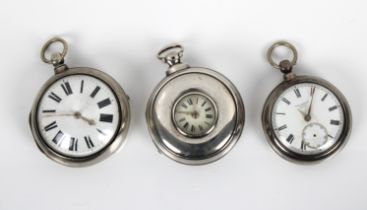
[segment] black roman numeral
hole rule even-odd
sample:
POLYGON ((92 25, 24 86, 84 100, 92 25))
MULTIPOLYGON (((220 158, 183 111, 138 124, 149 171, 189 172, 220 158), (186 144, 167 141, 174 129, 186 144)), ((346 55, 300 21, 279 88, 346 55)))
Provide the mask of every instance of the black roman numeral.
POLYGON ((57 145, 59 145, 61 142, 63 138, 64 134, 60 129, 57 134, 55 136, 52 141, 53 142, 57 145))
POLYGON ((301 150, 305 150, 304 151, 306 150, 306 145, 305 141, 302 141, 301 144, 301 150))
POLYGON ((213 115, 211 114, 206 114, 206 118, 213 118, 213 115))
POLYGON ((188 108, 186 104, 185 103, 181 103, 181 107, 182 105, 186 110, 188 108))
POLYGON ((62 99, 57 95, 54 93, 52 92, 47 96, 52 99, 58 103, 60 103, 62 99))
POLYGON ((61 86, 64 91, 66 95, 69 95, 73 93, 69 82, 63 82, 65 83, 61 84, 61 86))
POLYGON ((69 151, 78 151, 78 139, 73 137, 70 138, 69 151))
POLYGON ((46 132, 58 127, 55 120, 54 122, 53 120, 53 122, 44 127, 44 129, 46 132))
POLYGON ((102 108, 111 104, 111 102, 109 98, 103 100, 99 102, 98 101, 98 105, 99 109, 103 109, 102 108))
POLYGON ((330 112, 338 108, 335 104, 334 106, 333 106, 328 109, 330 112))
POLYGON ((103 131, 97 128, 96 130, 103 135, 106 135, 103 131))
POLYGON ((94 146, 93 142, 90 137, 91 136, 85 136, 84 139, 86 144, 89 149, 93 148, 94 146))
POLYGON ((42 110, 42 113, 55 113, 57 111, 55 110, 42 110))
POLYGON ((314 95, 316 87, 316 86, 313 85, 310 90, 310 94, 311 96, 314 95))
POLYGON ((188 126, 189 125, 188 122, 186 122, 183 127, 186 129, 188 126))
POLYGON ((287 128, 287 125, 285 124, 283 125, 276 129, 276 130, 280 131, 287 128))
POLYGON ((291 104, 289 100, 283 97, 281 100, 288 105, 290 105, 291 104))
POLYGON ((98 85, 92 92, 90 95, 90 97, 94 98, 98 92, 99 92, 100 88, 98 85))
POLYGON ((340 125, 340 121, 336 120, 330 120, 330 124, 335 125, 340 125))
POLYGON ((210 108, 206 108, 205 111, 206 112, 210 111, 212 108, 213 107, 208 107, 210 108))
POLYGON ((281 115, 285 115, 287 113, 281 112, 277 112, 274 114, 281 115))
POLYGON ((190 97, 187 101, 189 105, 192 105, 193 103, 192 99, 190 97))
POLYGON ((81 81, 80 89, 80 93, 83 93, 84 87, 84 80, 81 81))
POLYGON ((289 144, 291 144, 292 143, 294 139, 294 135, 292 134, 291 134, 286 138, 288 139, 286 139, 289 144))
POLYGON ((195 126, 193 124, 191 127, 191 132, 195 132, 195 126))
POLYGON ((328 93, 327 93, 322 97, 321 101, 324 101, 328 95, 328 93))
POLYGON ((302 97, 301 96, 301 94, 298 88, 295 88, 294 90, 295 94, 297 97, 298 98, 302 97))
POLYGON ((111 114, 100 114, 100 118, 99 121, 103 122, 107 122, 112 123, 113 121, 113 115, 111 114))
POLYGON ((201 106, 203 107, 207 102, 208 101, 204 101, 201 106))

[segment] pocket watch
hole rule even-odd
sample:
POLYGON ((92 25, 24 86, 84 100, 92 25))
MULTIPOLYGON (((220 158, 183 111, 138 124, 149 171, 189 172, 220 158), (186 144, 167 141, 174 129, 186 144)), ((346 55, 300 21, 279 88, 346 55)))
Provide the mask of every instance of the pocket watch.
POLYGON ((63 165, 75 167, 87 166, 98 162, 106 158, 117 150, 124 144, 130 121, 130 111, 128 97, 123 90, 115 80, 107 74, 95 69, 84 67, 70 68, 64 64, 64 58, 68 50, 68 46, 65 40, 56 37, 49 40, 43 47, 41 53, 41 57, 44 62, 49 64, 53 64, 55 75, 50 78, 43 86, 36 97, 30 115, 30 125, 33 136, 38 147, 45 155, 54 161, 63 165), (56 52, 47 58, 46 53, 51 45, 60 42, 63 46, 63 51, 60 53, 56 52))
POLYGON ((157 86, 153 92, 148 102, 146 112, 146 116, 148 128, 153 140, 159 151, 177 162, 190 165, 198 165, 210 163, 220 158, 230 151, 237 141, 241 134, 244 124, 245 115, 243 102, 239 93, 233 84, 225 77, 216 71, 206 68, 196 67, 192 67, 181 62, 183 54, 183 47, 180 45, 171 45, 162 49, 158 54, 158 58, 168 65, 167 75, 157 86))
POLYGON ((262 114, 262 123, 264 131, 271 146, 279 155, 289 160, 299 162, 313 162, 322 160, 329 157, 337 152, 346 144, 351 128, 351 113, 350 108, 346 99, 343 95, 336 87, 326 80, 312 76, 296 76, 292 71, 292 67, 296 64, 297 58, 297 52, 294 46, 287 42, 281 41, 274 44, 270 47, 267 54, 267 58, 270 64, 275 68, 280 70, 284 75, 284 81, 274 88, 266 100, 262 114), (278 65, 273 59, 273 50, 280 46, 286 47, 291 50, 293 57, 291 61, 287 60, 283 60, 278 65))

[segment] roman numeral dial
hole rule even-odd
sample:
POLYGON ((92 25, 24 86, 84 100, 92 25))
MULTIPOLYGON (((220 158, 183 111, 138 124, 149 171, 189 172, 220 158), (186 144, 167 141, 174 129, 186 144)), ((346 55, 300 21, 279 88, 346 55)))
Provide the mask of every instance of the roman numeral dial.
POLYGON ((200 137, 208 134, 214 127, 216 123, 217 119, 217 111, 215 103, 210 97, 202 93, 198 92, 192 92, 194 93, 189 93, 182 96, 177 99, 174 105, 173 112, 172 110, 174 124, 178 131, 182 134, 189 137, 200 137))
POLYGON ((280 94, 273 105, 272 114, 272 119, 271 123, 276 139, 283 145, 292 151, 301 154, 313 154, 327 150, 334 145, 340 136, 341 131, 343 127, 344 115, 340 105, 340 101, 333 92, 323 86, 312 83, 301 83, 289 87, 280 94))
POLYGON ((46 89, 44 95, 39 102, 37 118, 39 132, 47 145, 60 154, 70 157, 83 157, 91 155, 101 150, 111 142, 118 131, 120 120, 120 107, 117 101, 116 95, 107 84, 95 77, 81 74, 82 75, 73 75, 67 76, 56 81, 46 89))

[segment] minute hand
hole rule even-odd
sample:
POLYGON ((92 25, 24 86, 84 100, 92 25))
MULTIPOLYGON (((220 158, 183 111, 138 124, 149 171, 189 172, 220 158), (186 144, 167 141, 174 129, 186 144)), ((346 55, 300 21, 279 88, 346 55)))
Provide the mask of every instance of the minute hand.
POLYGON ((312 86, 311 89, 311 94, 310 92, 311 97, 311 101, 308 109, 307 115, 305 117, 305 121, 310 121, 311 119, 311 114, 310 116, 311 112, 312 106, 315 90, 315 86, 312 86))

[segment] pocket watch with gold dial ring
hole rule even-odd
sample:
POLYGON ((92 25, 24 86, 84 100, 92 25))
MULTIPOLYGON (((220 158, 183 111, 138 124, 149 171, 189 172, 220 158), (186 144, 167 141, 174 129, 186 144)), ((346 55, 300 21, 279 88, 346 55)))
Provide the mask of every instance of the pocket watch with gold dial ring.
POLYGON ((30 116, 30 125, 33 136, 38 147, 45 155, 54 161, 63 165, 74 167, 88 166, 96 163, 106 158, 117 150, 124 144, 130 121, 130 111, 128 97, 123 90, 115 80, 107 74, 95 69, 84 67, 70 68, 64 64, 64 58, 67 52, 68 46, 65 40, 58 38, 53 38, 48 41, 41 50, 41 57, 44 62, 54 65, 55 75, 50 78, 43 86, 39 92, 34 102, 30 116), (63 46, 63 51, 60 53, 52 53, 50 58, 45 58, 50 45, 60 42, 63 46))
POLYGON ((284 75, 284 81, 274 88, 268 97, 263 108, 262 119, 263 128, 270 144, 277 153, 288 160, 305 163, 319 161, 329 157, 337 152, 346 144, 351 128, 352 119, 350 108, 346 99, 343 95, 336 87, 326 80, 312 76, 296 76, 292 71, 292 67, 296 64, 297 58, 297 52, 294 46, 287 42, 282 41, 274 44, 269 48, 267 56, 270 64, 275 68, 280 70, 284 75), (293 53, 293 60, 284 60, 277 64, 273 59, 273 53, 274 49, 281 46, 286 47, 293 53))
POLYGON ((158 150, 170 158, 180 163, 191 165, 198 165, 210 163, 220 158, 230 151, 237 141, 243 129, 245 116, 244 107, 241 96, 233 84, 225 77, 221 74, 211 69, 198 67, 192 67, 181 62, 183 54, 183 47, 180 45, 171 45, 161 50, 158 54, 158 58, 170 66, 167 71, 167 77, 160 82, 153 92, 148 102, 146 113, 146 118, 149 131, 158 150))

